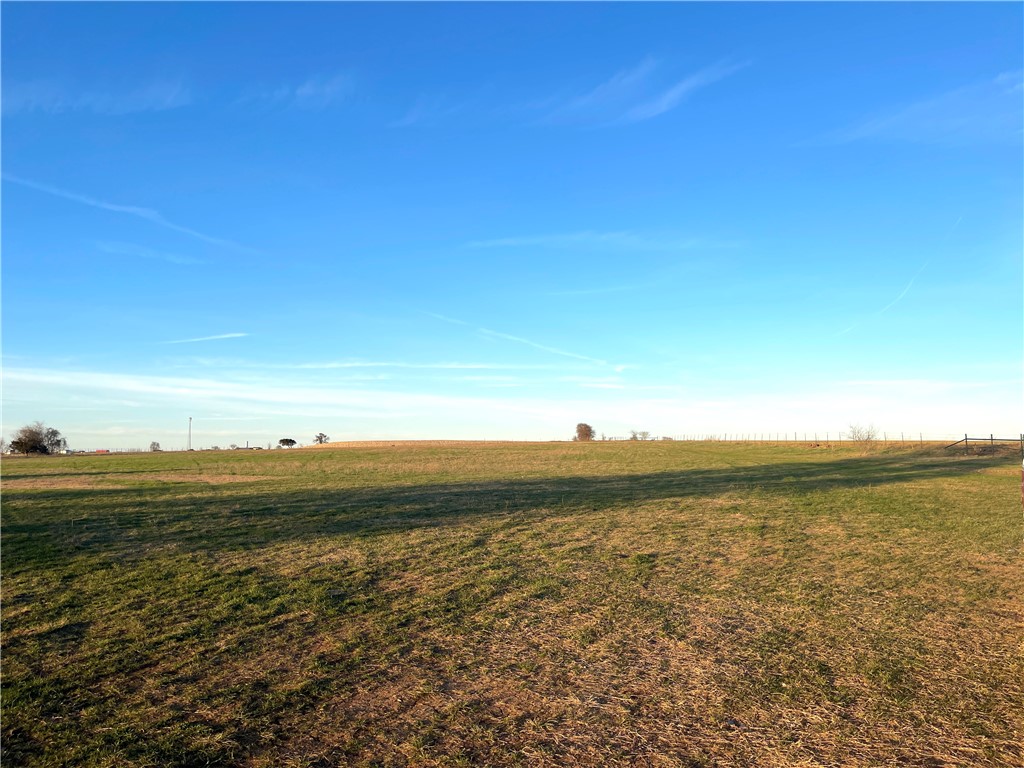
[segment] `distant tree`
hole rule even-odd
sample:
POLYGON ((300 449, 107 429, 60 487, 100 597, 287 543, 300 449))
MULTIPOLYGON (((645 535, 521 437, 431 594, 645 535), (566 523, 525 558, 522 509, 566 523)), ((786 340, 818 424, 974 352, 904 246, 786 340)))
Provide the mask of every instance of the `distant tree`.
POLYGON ((283 438, 278 441, 279 445, 283 447, 288 448, 295 446, 297 443, 294 439, 288 438, 283 438))
POLYGON ((576 431, 574 440, 586 442, 593 441, 595 436, 595 431, 593 427, 585 423, 579 423, 576 427, 576 431))
POLYGON ((849 436, 851 440, 860 442, 869 443, 877 438, 877 429, 872 425, 864 426, 858 425, 849 425, 849 436))
POLYGON ((639 432, 635 430, 630 430, 630 440, 633 441, 639 440, 639 432))
POLYGON ((150 443, 149 450, 152 452, 159 452, 162 450, 159 442, 155 441, 150 443))
POLYGON ((7 449, 7 444, 6 439, 0 436, 0 453, 6 453, 7 449))
POLYGON ((638 434, 639 439, 643 441, 650 440, 651 438, 651 433, 648 431, 640 431, 638 434))
POLYGON ((42 422, 38 422, 25 426, 18 430, 10 442, 10 447, 13 452, 27 454, 53 454, 63 452, 68 444, 59 431, 53 428, 47 428, 42 422))
POLYGON ((313 438, 315 444, 326 444, 330 439, 324 432, 320 432, 313 438))
POLYGON ((238 448, 237 444, 232 443, 232 444, 228 445, 231 450, 235 450, 238 448))

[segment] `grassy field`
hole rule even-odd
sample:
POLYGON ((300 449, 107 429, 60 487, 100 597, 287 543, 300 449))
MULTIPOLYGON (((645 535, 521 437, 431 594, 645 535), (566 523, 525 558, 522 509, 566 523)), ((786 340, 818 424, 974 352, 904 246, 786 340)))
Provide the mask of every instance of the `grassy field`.
POLYGON ((1019 456, 950 456, 937 449, 885 451, 668 442, 571 444, 385 444, 288 451, 144 454, 3 461, 2 576, 3 761, 5 766, 543 766, 1024 766, 1024 579, 1019 456))

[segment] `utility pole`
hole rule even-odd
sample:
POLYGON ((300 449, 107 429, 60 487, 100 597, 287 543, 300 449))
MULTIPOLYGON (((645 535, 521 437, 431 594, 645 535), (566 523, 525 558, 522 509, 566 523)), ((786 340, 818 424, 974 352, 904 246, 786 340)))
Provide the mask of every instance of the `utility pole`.
POLYGON ((192 451, 191 440, 191 433, 192 417, 190 416, 188 420, 188 433, 187 446, 187 450, 192 451))

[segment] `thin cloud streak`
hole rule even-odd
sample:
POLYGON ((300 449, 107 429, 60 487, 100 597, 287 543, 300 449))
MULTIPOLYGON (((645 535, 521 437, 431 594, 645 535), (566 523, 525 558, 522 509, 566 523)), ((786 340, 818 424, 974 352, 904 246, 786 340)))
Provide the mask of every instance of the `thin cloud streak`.
POLYGON ((115 116, 146 112, 157 112, 188 106, 193 102, 191 91, 180 82, 155 82, 132 90, 119 92, 88 90, 71 92, 64 86, 45 81, 32 81, 5 86, 2 104, 3 114, 33 113, 58 114, 73 112, 90 112, 96 114, 115 116))
POLYGON ((1020 142, 1024 128, 1020 110, 1021 92, 1024 88, 1024 73, 1018 71, 1003 73, 991 79, 950 90, 933 97, 919 100, 885 114, 866 119, 855 125, 803 143, 807 146, 822 146, 841 145, 861 141, 888 141, 957 146, 963 145, 1020 142))
POLYGON ((643 122, 657 117, 677 108, 693 93, 726 78, 749 65, 749 62, 722 60, 700 70, 666 88, 658 88, 654 81, 658 64, 653 58, 647 57, 633 68, 620 71, 596 87, 580 95, 564 100, 562 104, 549 111, 540 122, 548 124, 603 126, 643 122))
MULTIPOLYGON (((579 360, 604 366, 609 365, 607 361, 567 351, 541 344, 525 338, 504 333, 481 327, 476 330, 481 334, 488 337, 501 339, 518 343, 543 351, 565 357, 579 360)), ((469 323, 433 313, 425 313, 443 321, 463 325, 470 325, 469 323)))
POLYGON ((515 401, 476 397, 458 397, 415 392, 398 392, 391 390, 349 389, 307 387, 298 382, 272 383, 256 383, 99 372, 34 369, 6 369, 5 381, 66 387, 73 381, 76 388, 95 389, 107 394, 114 392, 187 400, 193 404, 215 405, 224 410, 250 410, 252 402, 307 410, 310 414, 321 415, 324 408, 345 408, 356 414, 387 418, 425 409, 448 408, 456 412, 468 408, 485 412, 502 411, 514 413, 547 413, 550 407, 546 402, 515 401))
POLYGON ((603 366, 608 364, 607 361, 563 350, 545 345, 520 337, 495 331, 485 328, 480 328, 479 332, 484 335, 492 337, 515 342, 540 350, 568 358, 576 359, 598 364, 603 366))
POLYGON ((657 117, 678 107, 689 95, 698 90, 721 80, 748 66, 749 62, 734 62, 722 61, 701 70, 680 81, 660 94, 655 98, 633 107, 622 116, 622 122, 631 123, 644 121, 657 117))
POLYGON ((272 366, 276 367, 285 367, 297 370, 326 370, 356 368, 390 368, 424 370, 518 370, 545 369, 545 366, 531 366, 508 364, 480 363, 416 363, 381 361, 342 361, 336 362, 298 364, 292 366, 272 366))
MULTIPOLYGON (((928 259, 917 271, 899 294, 891 301, 881 309, 871 314, 867 319, 871 319, 882 315, 902 300, 910 290, 916 280, 932 260, 928 259)), ((842 336, 862 325, 864 321, 860 321, 853 324, 847 328, 837 333, 836 336, 842 336)))
POLYGON ((456 319, 437 313, 429 312, 424 312, 423 314, 450 324, 466 326, 471 324, 458 319, 456 319))
POLYGON ((163 261, 169 263, 183 265, 196 265, 206 263, 196 258, 158 251, 142 246, 130 243, 114 242, 101 242, 96 243, 96 248, 102 252, 114 255, 127 256, 142 259, 163 261))
POLYGON ((289 84, 272 87, 257 87, 249 90, 235 101, 235 105, 259 105, 315 111, 319 111, 347 99, 355 91, 355 80, 350 73, 340 73, 329 77, 318 76, 312 77, 297 85, 289 84))
POLYGON ((549 124, 569 124, 606 123, 630 104, 636 97, 638 91, 642 91, 656 67, 656 63, 650 56, 631 69, 619 71, 609 79, 587 92, 570 98, 549 112, 540 122, 549 124))
POLYGON ((245 337, 249 335, 248 333, 227 333, 204 337, 177 340, 162 342, 164 344, 179 344, 219 340, 245 337))
POLYGON ((513 371, 528 370, 553 370, 557 367, 552 365, 478 362, 449 362, 419 363, 400 361, 376 361, 354 360, 328 361, 300 363, 267 363, 234 359, 198 357, 184 358, 185 363, 195 366, 263 370, 300 370, 305 371, 322 370, 369 369, 377 368, 421 370, 503 370, 513 371))
POLYGON ((651 234, 639 234, 628 231, 606 231, 585 230, 576 232, 522 236, 477 240, 466 243, 465 247, 477 249, 527 247, 552 248, 579 247, 668 252, 701 249, 716 249, 737 247, 740 243, 733 241, 718 241, 692 237, 684 238, 651 234))
MULTIPOLYGON (((906 296, 916 280, 929 264, 933 261, 929 258, 923 263, 904 288, 895 298, 881 309, 872 314, 871 318, 882 315, 906 296)), ((942 240, 943 243, 950 238, 961 222, 964 217, 960 216, 953 225, 942 240)), ((863 321, 858 321, 847 328, 837 333, 836 336, 844 335, 849 332, 860 326, 863 321)))
POLYGON ((561 297, 566 298, 604 295, 645 290, 656 287, 656 283, 647 283, 649 284, 620 285, 582 289, 571 289, 556 291, 549 291, 541 294, 548 297, 561 297))
POLYGON ((19 177, 5 172, 0 175, 4 180, 57 197, 69 200, 92 207, 113 212, 125 214, 140 218, 165 228, 188 235, 207 243, 240 251, 255 252, 250 248, 228 240, 217 238, 171 222, 162 216, 157 210, 141 207, 116 204, 49 185, 19 177))
POLYGON ((416 99, 412 107, 401 117, 389 123, 388 128, 406 128, 416 126, 431 126, 465 111, 466 105, 462 103, 448 104, 443 96, 430 96, 421 93, 416 99))

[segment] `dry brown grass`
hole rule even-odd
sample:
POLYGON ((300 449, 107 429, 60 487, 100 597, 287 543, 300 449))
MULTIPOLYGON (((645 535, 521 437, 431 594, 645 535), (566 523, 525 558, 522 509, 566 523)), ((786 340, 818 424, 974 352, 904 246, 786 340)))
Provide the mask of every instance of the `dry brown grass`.
POLYGON ((1015 766, 1024 764, 1024 580, 1018 463, 987 457, 706 445, 418 444, 207 457, 139 457, 20 465, 4 486, 4 759, 18 765, 443 766, 1015 766))

